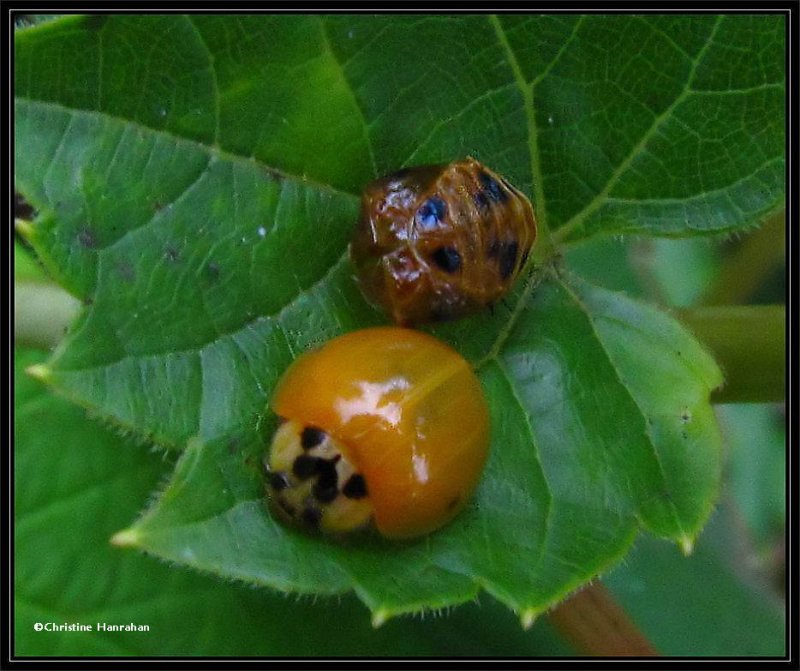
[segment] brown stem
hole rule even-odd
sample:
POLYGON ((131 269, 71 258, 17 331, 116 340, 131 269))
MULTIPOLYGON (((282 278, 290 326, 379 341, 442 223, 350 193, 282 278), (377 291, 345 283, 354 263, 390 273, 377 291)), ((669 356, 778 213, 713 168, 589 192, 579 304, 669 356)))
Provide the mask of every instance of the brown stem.
POLYGON ((645 657, 659 656, 658 652, 601 583, 595 582, 563 602, 549 613, 550 621, 570 643, 580 652, 586 655, 608 657, 628 657, 632 656, 645 657))

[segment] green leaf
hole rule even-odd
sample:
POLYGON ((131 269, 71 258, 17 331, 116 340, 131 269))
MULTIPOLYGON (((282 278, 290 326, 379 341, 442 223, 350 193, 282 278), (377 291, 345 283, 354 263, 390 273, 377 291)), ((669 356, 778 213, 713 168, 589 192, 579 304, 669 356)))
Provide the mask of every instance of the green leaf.
POLYGON ((23 368, 42 360, 43 353, 16 350, 15 439, 15 655, 20 656, 160 656, 167 655, 234 656, 415 656, 504 655, 531 656, 572 654, 545 622, 526 633, 514 626, 513 616, 493 602, 467 605, 449 616, 423 620, 398 620, 377 631, 371 628, 356 599, 297 601, 198 575, 110 545, 109 537, 139 509, 153 487, 169 472, 170 460, 123 443, 118 436, 84 416, 80 410, 47 393, 41 385, 23 373, 23 368), (149 632, 35 632, 36 622, 62 624, 146 624, 149 632))
POLYGON ((289 591, 335 593, 352 588, 371 609, 376 623, 394 614, 466 601, 483 588, 519 612, 527 622, 625 553, 640 525, 678 541, 688 550, 711 508, 719 481, 719 437, 707 396, 721 378, 713 362, 677 324, 651 308, 577 281, 554 278, 542 283, 488 356, 475 364, 492 408, 493 442, 489 463, 474 501, 447 529, 421 541, 404 544, 365 539, 343 545, 325 542, 284 528, 269 517, 262 497, 263 483, 260 467, 264 438, 253 432, 211 441, 192 440, 160 500, 137 524, 122 533, 119 541, 204 570, 289 591))
POLYGON ((752 549, 742 542, 742 531, 729 504, 723 504, 714 516, 692 556, 682 562, 676 555, 675 549, 655 539, 642 537, 623 563, 602 580, 662 654, 675 657, 783 657, 786 653, 786 606, 753 568, 752 549))
POLYGON ((89 304, 51 362, 34 370, 61 393, 135 434, 185 451, 157 505, 116 540, 204 570, 286 590, 333 594, 352 588, 379 621, 393 614, 463 602, 484 589, 522 614, 525 623, 624 555, 640 526, 690 547, 713 506, 719 478, 719 435, 707 398, 722 376, 707 354, 671 318, 621 295, 603 291, 558 270, 553 242, 624 230, 686 236, 748 226, 782 199, 782 25, 780 17, 264 16, 168 16, 70 17, 17 32, 16 163, 17 187, 41 214, 25 232, 54 276, 89 304), (335 335, 384 320, 360 297, 346 253, 362 185, 377 173, 470 154, 487 163, 534 196, 541 230, 537 267, 493 313, 434 329, 473 361, 490 401, 493 425, 492 455, 475 502, 453 525, 430 538, 398 547, 373 538, 343 546, 300 536, 272 522, 263 505, 259 461, 276 419, 264 410, 274 384, 295 356, 335 335), (759 54, 751 63, 732 58, 741 51, 759 54))

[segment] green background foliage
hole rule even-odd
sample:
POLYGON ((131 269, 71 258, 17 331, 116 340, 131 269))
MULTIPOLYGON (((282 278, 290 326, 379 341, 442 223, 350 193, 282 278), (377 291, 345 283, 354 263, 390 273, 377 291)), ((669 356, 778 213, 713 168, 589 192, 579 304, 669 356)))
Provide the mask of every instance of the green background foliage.
MULTIPOLYGON (((741 230, 781 206, 783 182, 783 26, 780 17, 428 16, 166 16, 68 17, 16 32, 16 186, 39 214, 21 229, 50 274, 86 305, 64 341, 37 374, 58 392, 121 432, 169 450, 121 491, 110 491, 114 469, 95 472, 94 503, 117 494, 134 507, 102 529, 118 541, 211 575, 290 592, 330 595, 353 591, 379 623, 396 614, 449 607, 488 592, 528 622, 625 555, 641 527, 690 549, 718 499, 721 439, 708 397, 723 379, 712 359, 681 325, 651 306, 580 279, 581 264, 559 254, 591 236, 627 233, 684 237, 741 230), (402 167, 470 154, 496 169, 533 197, 541 230, 532 268, 495 312, 433 329, 472 361, 489 399, 493 428, 491 458, 474 501, 452 525, 429 538, 399 545, 373 538, 344 545, 304 536, 273 522, 263 504, 260 459, 276 418, 264 410, 274 383, 294 356, 340 333, 385 321, 358 293, 346 252, 362 186, 373 177, 402 167), (130 526, 131 518, 166 472, 170 472, 145 512, 130 526)), ((230 608, 245 598, 265 618, 305 618, 272 597, 157 567, 159 580, 224 593, 230 608)), ((246 634, 221 642, 236 621, 211 620, 207 654, 238 645, 243 654, 294 648, 282 638, 256 646, 246 634)), ((538 627, 517 645, 559 650, 550 633, 538 627)), ((436 631, 489 620, 466 607, 436 631)), ((129 465, 115 459, 105 466, 136 470, 134 447, 120 446, 129 465)), ((102 465, 116 439, 106 433, 96 448, 102 465)), ((94 536, 99 563, 120 561, 94 536)), ((167 646, 185 645, 178 635, 167 646)))

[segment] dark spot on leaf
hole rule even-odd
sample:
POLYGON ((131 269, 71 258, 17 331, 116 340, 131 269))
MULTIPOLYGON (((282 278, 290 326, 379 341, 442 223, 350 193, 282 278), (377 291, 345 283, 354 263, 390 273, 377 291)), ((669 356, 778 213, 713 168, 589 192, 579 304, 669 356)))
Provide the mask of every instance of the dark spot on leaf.
POLYGON ((88 249, 92 249, 96 248, 97 244, 97 240, 94 234, 91 230, 87 228, 82 228, 77 235, 77 239, 80 245, 88 249))
POLYGON ((89 306, 93 305, 94 301, 95 300, 91 297, 87 297, 82 300, 82 304, 85 306, 89 306))
POLYGON ((171 262, 176 262, 179 260, 180 256, 178 249, 172 246, 168 246, 165 250, 164 255, 167 260, 171 262))
POLYGON ((117 263, 117 271, 122 279, 124 281, 129 283, 134 281, 135 277, 135 271, 133 265, 129 262, 124 260, 117 263))
POLYGON ((20 193, 15 192, 15 218, 21 219, 29 221, 35 219, 37 213, 36 212, 35 208, 24 199, 20 193))
POLYGON ((99 14, 94 14, 88 15, 84 18, 84 24, 88 31, 98 31, 102 29, 110 17, 109 15, 99 14))
POLYGON ((434 263, 441 269, 446 272, 451 274, 456 272, 460 269, 462 261, 460 254, 454 247, 440 247, 433 252, 431 256, 434 263))
POLYGON ((228 453, 232 455, 237 453, 239 446, 240 442, 239 438, 231 438, 228 443, 228 453))
POLYGON ((366 482, 361 474, 352 474, 345 484, 342 491, 345 497, 353 499, 359 499, 367 496, 368 492, 367 489, 366 482))
POLYGON ((306 450, 310 449, 320 444, 324 440, 326 436, 325 432, 318 428, 311 426, 306 426, 301 433, 301 444, 303 449, 306 450))
POLYGON ((219 265, 215 262, 211 262, 206 265, 205 269, 205 273, 208 278, 211 282, 215 282, 219 279, 220 273, 220 269, 219 265))

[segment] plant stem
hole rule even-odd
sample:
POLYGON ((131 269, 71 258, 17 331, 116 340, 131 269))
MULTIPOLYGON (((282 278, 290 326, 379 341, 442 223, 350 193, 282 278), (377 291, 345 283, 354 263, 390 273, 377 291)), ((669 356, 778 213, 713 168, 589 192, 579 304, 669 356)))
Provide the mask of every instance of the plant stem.
POLYGON ((618 604, 609 591, 600 582, 595 582, 556 607, 549 615, 551 622, 573 645, 578 651, 591 656, 618 657, 640 656, 645 657, 658 656, 658 652, 618 604))
POLYGON ((755 306, 720 306, 693 308, 679 311, 678 316, 710 350, 725 374, 725 384, 713 392, 711 399, 713 403, 754 402, 774 402, 784 400, 786 359, 785 340, 785 307, 781 305, 755 306))
POLYGON ((727 305, 747 303, 764 281, 786 261, 785 241, 786 233, 785 211, 781 211, 767 219, 761 227, 744 238, 738 248, 726 259, 717 279, 703 298, 703 302, 708 305, 727 305))

